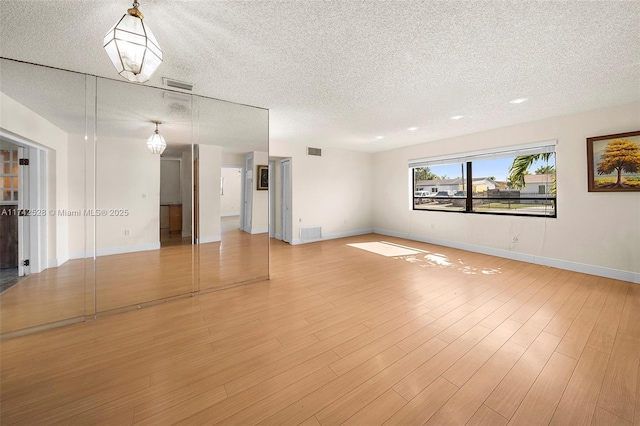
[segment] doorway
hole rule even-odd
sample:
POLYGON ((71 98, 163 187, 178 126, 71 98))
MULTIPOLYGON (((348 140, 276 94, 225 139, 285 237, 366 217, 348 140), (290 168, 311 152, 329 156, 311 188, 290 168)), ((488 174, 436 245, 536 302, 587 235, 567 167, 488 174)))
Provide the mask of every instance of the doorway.
POLYGON ((162 155, 160 165, 160 247, 166 247, 192 244, 191 219, 192 167, 192 153, 191 145, 170 144, 162 155))
POLYGON ((252 198, 253 188, 253 154, 247 154, 245 158, 244 181, 242 198, 243 196, 243 203, 241 229, 247 233, 251 233, 252 227, 252 204, 253 196, 252 198))
POLYGON ((290 244, 292 243, 292 205, 291 170, 291 159, 286 159, 281 161, 280 166, 280 178, 281 182, 280 189, 280 204, 281 230, 282 240, 290 244))
POLYGON ((17 137, 8 138, 3 134, 0 138, 0 183, 1 187, 0 202, 0 234, 4 237, 0 238, 0 292, 6 291, 28 274, 41 272, 44 268, 44 260, 46 256, 46 213, 46 199, 44 177, 45 170, 46 152, 33 146, 21 144, 17 137))
POLYGON ((237 230, 241 228, 241 218, 243 198, 242 197, 242 187, 243 183, 242 174, 242 167, 234 166, 222 166, 221 170, 220 193, 220 199, 221 233, 237 230))

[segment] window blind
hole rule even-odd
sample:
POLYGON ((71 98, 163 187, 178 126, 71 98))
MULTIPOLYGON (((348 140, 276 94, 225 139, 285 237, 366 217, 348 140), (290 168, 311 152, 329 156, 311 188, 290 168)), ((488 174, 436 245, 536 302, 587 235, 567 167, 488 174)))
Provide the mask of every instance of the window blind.
POLYGON ((448 155, 415 159, 409 160, 408 168, 425 167, 439 165, 464 163, 473 161, 495 159, 555 152, 556 144, 556 140, 537 143, 510 147, 498 148, 487 150, 448 155))

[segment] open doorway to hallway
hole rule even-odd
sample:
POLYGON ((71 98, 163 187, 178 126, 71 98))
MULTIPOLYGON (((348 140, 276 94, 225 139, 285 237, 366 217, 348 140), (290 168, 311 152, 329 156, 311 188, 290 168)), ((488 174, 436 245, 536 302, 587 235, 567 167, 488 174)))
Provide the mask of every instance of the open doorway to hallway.
POLYGON ((6 141, 2 140, 0 148, 0 156, 2 168, 0 172, 2 191, 0 202, 1 211, 0 214, 0 234, 3 236, 0 239, 0 292, 4 291, 17 283, 20 278, 18 275, 18 215, 16 214, 19 210, 18 202, 19 170, 19 158, 18 146, 6 141))
POLYGON ((160 177, 160 241, 161 247, 165 247, 181 245, 191 245, 193 240, 192 227, 193 161, 192 148, 190 144, 170 144, 166 149, 161 158, 160 177))
POLYGON ((220 197, 221 233, 240 229, 241 225, 240 216, 242 212, 242 168, 235 166, 223 166, 221 170, 220 197))
POLYGON ((0 218, 0 258, 0 293, 14 286, 26 275, 39 272, 44 268, 43 261, 45 257, 46 235, 46 198, 43 179, 46 153, 27 142, 23 143, 20 137, 3 133, 0 137, 0 218))

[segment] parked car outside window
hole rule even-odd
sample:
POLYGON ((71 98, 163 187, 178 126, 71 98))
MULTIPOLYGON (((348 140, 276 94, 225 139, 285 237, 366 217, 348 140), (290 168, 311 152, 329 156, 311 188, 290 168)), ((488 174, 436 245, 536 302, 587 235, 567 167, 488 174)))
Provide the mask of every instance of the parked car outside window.
POLYGON ((452 190, 448 190, 444 191, 438 191, 433 198, 439 203, 442 204, 450 203, 453 196, 454 196, 455 192, 452 190))

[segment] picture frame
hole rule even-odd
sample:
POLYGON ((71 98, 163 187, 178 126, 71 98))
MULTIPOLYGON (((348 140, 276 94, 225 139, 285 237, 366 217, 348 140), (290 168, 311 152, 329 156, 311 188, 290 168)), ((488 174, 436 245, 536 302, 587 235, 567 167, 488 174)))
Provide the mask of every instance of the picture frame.
POLYGON ((268 174, 268 165, 258 165, 257 168, 257 190, 268 190, 269 179, 268 174))
POLYGON ((640 192, 640 130, 623 133, 587 138, 588 192, 640 192))

